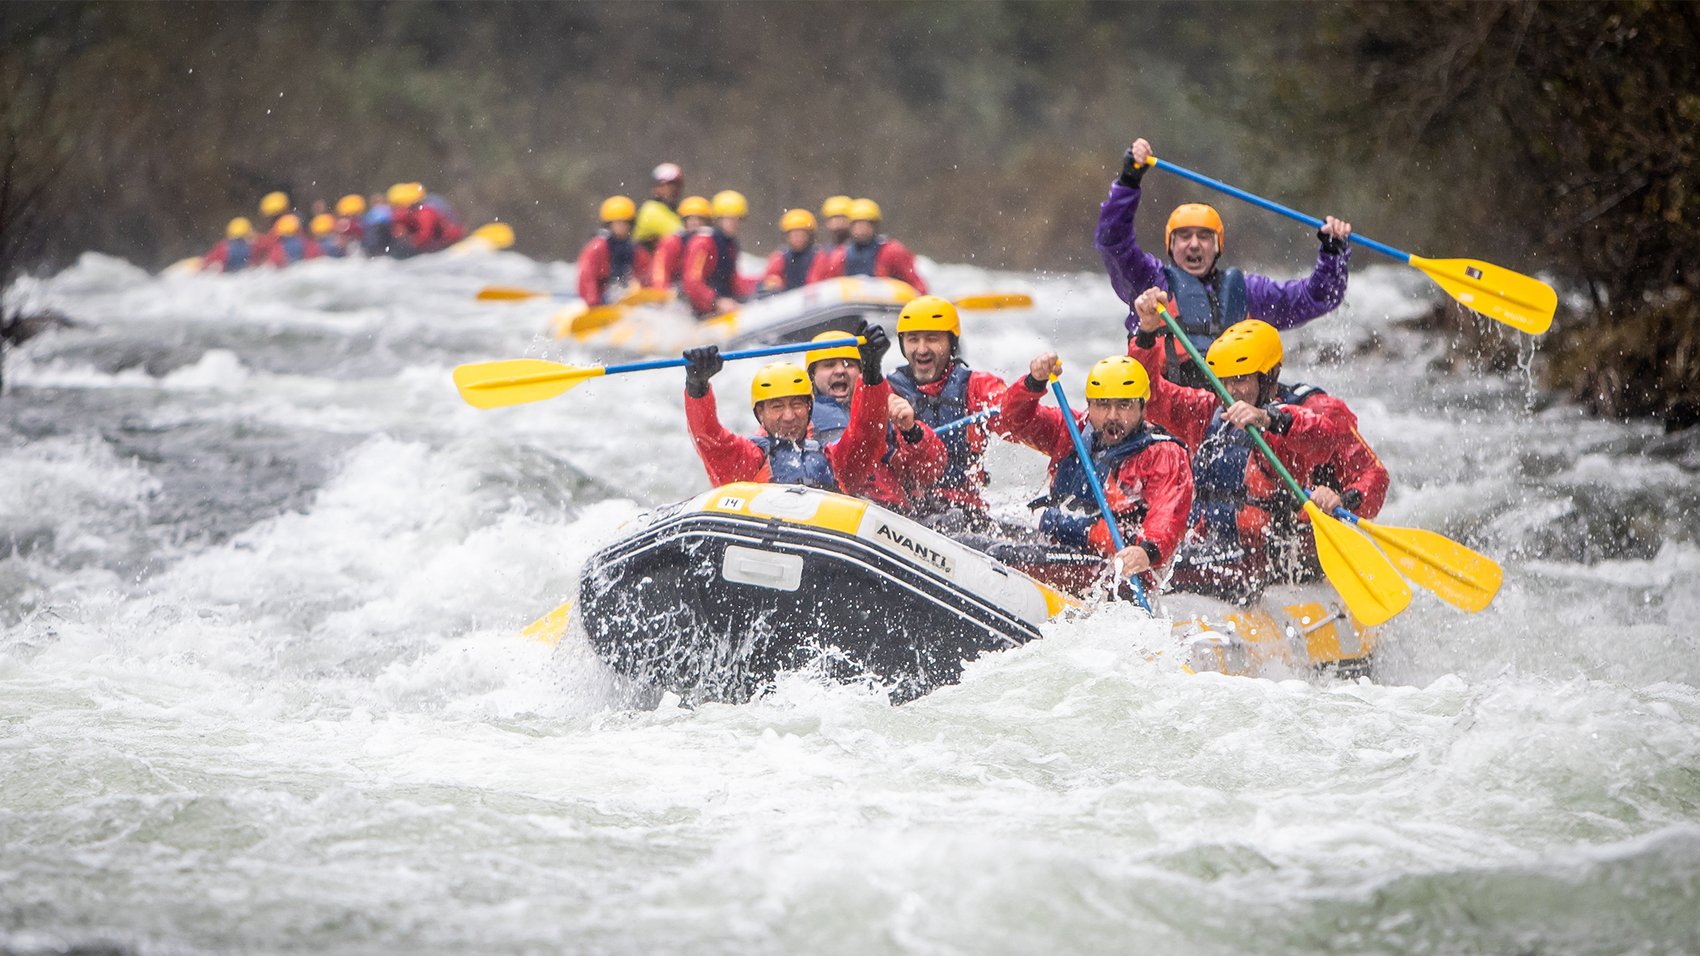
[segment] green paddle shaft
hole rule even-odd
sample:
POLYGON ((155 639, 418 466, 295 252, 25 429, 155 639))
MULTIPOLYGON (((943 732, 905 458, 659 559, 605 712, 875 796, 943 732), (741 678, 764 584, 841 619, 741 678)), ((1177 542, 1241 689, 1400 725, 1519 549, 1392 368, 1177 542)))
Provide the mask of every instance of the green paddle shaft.
MULTIPOLYGON (((1157 308, 1175 339, 1180 342, 1197 367, 1204 373, 1218 395, 1230 407, 1234 400, 1220 379, 1207 364, 1202 356, 1163 304, 1159 303, 1157 308)), ((1282 479, 1301 502, 1309 501, 1309 496, 1280 461, 1262 435, 1262 429, 1256 426, 1248 426, 1247 430, 1262 453, 1274 467, 1282 479)))

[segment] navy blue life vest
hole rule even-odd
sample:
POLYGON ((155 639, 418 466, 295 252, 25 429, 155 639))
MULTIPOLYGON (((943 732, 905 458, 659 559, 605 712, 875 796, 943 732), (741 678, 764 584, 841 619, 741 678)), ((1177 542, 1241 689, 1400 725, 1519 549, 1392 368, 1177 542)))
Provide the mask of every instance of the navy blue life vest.
MULTIPOLYGON (((914 408, 917 420, 937 430, 939 426, 966 417, 969 412, 967 406, 970 369, 961 360, 954 360, 945 384, 936 397, 923 393, 915 382, 910 366, 905 365, 885 376, 894 392, 909 402, 914 408)), ((938 436, 946 447, 948 458, 946 469, 938 485, 962 490, 982 481, 978 458, 968 439, 972 427, 951 430, 938 436)))
POLYGON ((849 424, 849 412, 847 407, 842 406, 830 395, 817 390, 814 394, 811 419, 815 439, 825 444, 830 444, 838 439, 849 424))
POLYGON ((239 271, 248 265, 251 252, 250 242, 246 239, 228 239, 225 243, 225 250, 226 254, 223 268, 225 272, 239 271))
POLYGON ((632 274, 634 262, 635 248, 633 241, 629 238, 623 240, 614 238, 607 230, 600 230, 598 234, 604 239, 609 255, 609 275, 607 281, 612 284, 626 281, 632 274))
POLYGON ((706 278, 706 283, 718 298, 738 298, 734 280, 739 249, 738 242, 736 238, 725 233, 718 228, 714 228, 711 233, 716 252, 716 262, 713 271, 706 278))
MULTIPOLYGON (((1077 455, 1070 455, 1058 461, 1051 483, 1051 492, 1041 503, 1048 505, 1041 514, 1040 528, 1060 544, 1081 549, 1090 547, 1089 532, 1102 516, 1090 483, 1077 455)), ((1137 433, 1108 448, 1096 448, 1096 435, 1089 424, 1081 427, 1082 439, 1090 453, 1093 468, 1101 485, 1110 480, 1122 463, 1155 444, 1162 442, 1180 443, 1178 439, 1158 427, 1147 424, 1137 433)), ((1134 512, 1117 515, 1119 521, 1141 521, 1146 508, 1142 502, 1134 512)))
POLYGON ((840 490, 829 459, 820 441, 807 439, 800 443, 775 439, 770 436, 759 436, 751 439, 761 448, 768 461, 771 482, 802 485, 835 492, 840 490))
POLYGON ((859 244, 853 240, 846 243, 846 253, 843 274, 847 276, 855 275, 874 276, 876 264, 880 250, 887 241, 885 236, 877 235, 866 245, 859 244))
MULTIPOLYGON (((1249 314, 1245 278, 1241 269, 1229 268, 1215 273, 1215 281, 1208 284, 1170 263, 1162 267, 1169 291, 1176 298, 1179 311, 1177 321, 1200 354, 1204 354, 1219 335, 1230 326, 1246 319, 1249 314)), ((1182 369, 1191 362, 1183 347, 1171 338, 1165 347, 1168 351, 1166 367, 1167 372, 1194 372, 1182 384, 1192 384, 1191 379, 1197 377, 1199 386, 1204 384, 1202 375, 1191 369, 1182 369)), ((1167 374, 1171 381, 1180 381, 1174 374, 1167 374)))
POLYGON ((278 244, 284 255, 285 263, 292 263, 300 261, 305 256, 305 241, 299 236, 292 235, 278 237, 278 244))
POLYGON ((782 273, 785 290, 800 288, 807 283, 807 277, 814 261, 821 252, 819 246, 811 245, 800 253, 787 248, 782 253, 782 273))

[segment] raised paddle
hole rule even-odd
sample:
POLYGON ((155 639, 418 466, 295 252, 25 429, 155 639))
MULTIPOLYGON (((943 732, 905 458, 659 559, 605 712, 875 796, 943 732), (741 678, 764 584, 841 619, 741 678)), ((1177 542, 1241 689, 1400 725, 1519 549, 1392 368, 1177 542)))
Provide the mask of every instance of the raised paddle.
MULTIPOLYGON (((479 408, 494 408, 539 401, 554 397, 591 378, 634 372, 685 366, 689 362, 682 357, 604 366, 574 366, 538 359, 522 359, 464 364, 454 370, 453 377, 458 390, 466 403, 479 408)), ((794 353, 826 348, 862 345, 866 339, 848 335, 842 339, 825 342, 794 343, 723 353, 722 359, 733 360, 794 353)))
MULTIPOLYGON (((1064 424, 1071 438, 1078 458, 1108 529, 1115 550, 1119 554, 1126 546, 1115 517, 1108 503, 1103 487, 1076 423, 1065 393, 1057 376, 1053 374, 1050 381, 1052 392, 1061 411, 1064 424)), ((1134 574, 1128 578, 1134 589, 1135 598, 1138 605, 1150 614, 1151 610, 1138 575, 1134 574)))
MULTIPOLYGON (((1403 610, 1411 599, 1411 592, 1389 559, 1366 538, 1352 532, 1339 520, 1328 515, 1315 505, 1274 453, 1256 425, 1246 429, 1256 446, 1304 508, 1311 521, 1320 563, 1325 574, 1354 616, 1367 626, 1381 624, 1403 610)), ((1181 343, 1195 364, 1205 375, 1222 401, 1231 407, 1234 401, 1226 388, 1165 307, 1159 302, 1158 309, 1174 338, 1181 343)))
MULTIPOLYGON (((1546 283, 1494 264, 1472 259, 1425 259, 1353 232, 1348 241, 1369 248, 1422 271, 1461 304, 1483 315, 1531 335, 1543 334, 1550 327, 1557 304, 1556 292, 1546 283)), ((1325 224, 1322 220, 1153 156, 1147 163, 1265 209, 1317 228, 1325 224)))

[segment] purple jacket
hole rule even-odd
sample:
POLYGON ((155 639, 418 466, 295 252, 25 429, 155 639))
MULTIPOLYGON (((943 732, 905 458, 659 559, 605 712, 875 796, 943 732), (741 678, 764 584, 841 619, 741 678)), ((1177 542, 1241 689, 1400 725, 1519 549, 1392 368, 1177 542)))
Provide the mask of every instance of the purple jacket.
MULTIPOLYGON (((1262 320, 1281 330, 1298 327, 1337 308, 1344 299, 1348 278, 1350 245, 1339 255, 1320 250, 1313 273, 1307 278, 1282 281, 1251 273, 1244 275, 1249 316, 1262 320)), ((1094 240, 1117 295, 1130 305, 1136 296, 1154 285, 1168 291, 1162 260, 1139 248, 1134 230, 1134 219, 1142 191, 1114 181, 1102 206, 1094 240)), ((1124 323, 1131 335, 1137 328, 1138 318, 1131 310, 1124 323)))

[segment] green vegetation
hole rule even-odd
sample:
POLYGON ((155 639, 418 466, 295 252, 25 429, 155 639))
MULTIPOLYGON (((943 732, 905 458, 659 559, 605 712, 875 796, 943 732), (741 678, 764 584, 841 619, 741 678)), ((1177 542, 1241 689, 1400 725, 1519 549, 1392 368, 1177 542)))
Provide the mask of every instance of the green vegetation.
MULTIPOLYGON (((1700 377, 1695 138, 1700 127, 1700 13, 1693 4, 1484 2, 1310 4, 1050 3, 631 3, 120 3, 8 4, 0 25, 0 280, 97 248, 153 267, 202 250, 267 190, 284 187, 301 203, 417 178, 448 195, 474 223, 499 218, 515 224, 524 253, 569 258, 593 226, 595 204, 608 193, 644 194, 646 170, 665 158, 683 163, 691 192, 737 188, 751 196, 757 245, 783 209, 842 191, 880 200, 890 232, 938 259, 1017 269, 1096 269, 1090 238, 1096 206, 1130 136, 1144 135, 1173 160, 1313 212, 1345 214, 1369 234, 1428 256, 1466 255, 1552 276, 1569 300, 1543 344, 1543 371, 1604 413, 1688 416, 1700 377)), ((1237 249, 1283 264, 1303 255, 1309 237, 1273 217, 1227 206, 1237 249)), ((1150 203, 1163 206, 1200 195, 1194 186, 1153 175, 1150 203)))

